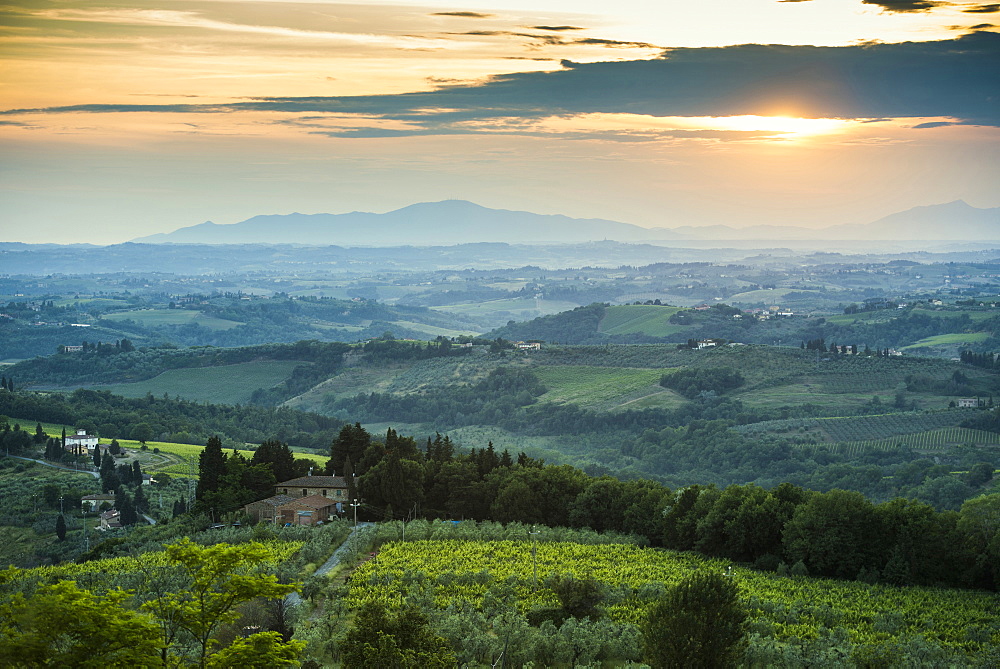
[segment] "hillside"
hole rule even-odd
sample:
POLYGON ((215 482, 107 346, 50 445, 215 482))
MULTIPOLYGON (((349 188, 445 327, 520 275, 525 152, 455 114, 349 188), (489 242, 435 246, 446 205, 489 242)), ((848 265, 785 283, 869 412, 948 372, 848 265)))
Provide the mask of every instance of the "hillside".
MULTIPOLYGON (((720 302, 692 309, 644 304, 624 305, 595 304, 498 328, 483 336, 513 340, 536 340, 564 344, 644 343, 661 342, 683 343, 693 339, 723 339, 740 343, 802 345, 811 340, 823 340, 826 344, 853 345, 875 349, 895 348, 912 354, 956 357, 962 349, 982 350, 1000 344, 1000 315, 976 308, 931 309, 921 302, 899 308, 853 313, 810 317, 807 312, 785 310, 788 315, 779 315, 777 307, 745 311, 720 302)), ((749 298, 753 304, 759 298, 749 298)))

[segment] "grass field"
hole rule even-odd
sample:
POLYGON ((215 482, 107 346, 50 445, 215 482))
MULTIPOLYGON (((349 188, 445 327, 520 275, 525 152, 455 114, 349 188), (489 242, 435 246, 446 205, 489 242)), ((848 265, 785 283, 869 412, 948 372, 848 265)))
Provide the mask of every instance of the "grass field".
POLYGON ((688 326, 671 324, 669 318, 682 309, 675 307, 671 307, 644 305, 620 305, 608 307, 598 327, 599 332, 610 335, 639 333, 659 337, 667 336, 686 330, 688 326))
POLYGON ((902 348, 902 350, 914 349, 924 347, 937 346, 960 345, 972 344, 982 342, 989 338, 990 333, 986 332, 976 332, 974 333, 957 333, 937 335, 920 340, 902 348))
POLYGON ((875 311, 865 312, 861 312, 853 314, 837 314, 825 317, 828 322, 834 323, 840 325, 852 324, 856 321, 861 322, 876 322, 887 321, 893 318, 899 317, 901 312, 894 309, 884 309, 875 311))
POLYGON ((573 366, 547 366, 534 369, 537 376, 549 390, 540 397, 540 401, 564 404, 570 403, 588 407, 615 405, 620 404, 626 396, 641 390, 646 390, 652 387, 659 388, 658 383, 663 370, 628 368, 573 366))
POLYGON ((342 398, 352 397, 362 392, 385 392, 397 376, 403 373, 411 365, 394 365, 377 368, 365 366, 347 367, 339 374, 319 384, 302 394, 285 402, 284 406, 305 411, 317 411, 327 404, 342 398))
POLYGON ((433 310, 449 313, 463 314, 472 317, 494 314, 500 312, 510 312, 514 313, 529 312, 534 315, 545 315, 558 313, 576 308, 577 304, 569 301, 537 299, 531 298, 515 298, 432 307, 433 310))
POLYGON ((476 336, 482 333, 481 332, 469 330, 458 330, 438 327, 422 323, 407 321, 394 321, 393 323, 397 325, 433 336, 457 337, 465 335, 476 336))
POLYGON ((735 294, 726 299, 726 303, 767 303, 770 305, 777 305, 784 296, 791 292, 805 292, 800 289, 782 288, 767 289, 748 291, 735 294))
POLYGON ((183 309, 149 309, 143 310, 120 312, 104 315, 103 319, 115 321, 124 320, 132 320, 148 326, 177 325, 183 325, 194 323, 213 330, 224 330, 243 325, 244 323, 208 316, 199 311, 183 309))
POLYGON ((972 321, 976 322, 990 319, 1000 314, 1000 310, 984 310, 978 309, 974 310, 954 309, 947 309, 937 310, 931 309, 915 308, 911 313, 929 316, 937 318, 958 318, 966 314, 972 321))
POLYGON ((168 395, 195 401, 228 404, 247 403, 255 389, 271 387, 288 378, 294 368, 303 363, 295 361, 256 361, 216 367, 190 368, 169 370, 151 379, 130 383, 92 386, 96 389, 105 390, 127 397, 144 397, 148 392, 156 396, 168 395))

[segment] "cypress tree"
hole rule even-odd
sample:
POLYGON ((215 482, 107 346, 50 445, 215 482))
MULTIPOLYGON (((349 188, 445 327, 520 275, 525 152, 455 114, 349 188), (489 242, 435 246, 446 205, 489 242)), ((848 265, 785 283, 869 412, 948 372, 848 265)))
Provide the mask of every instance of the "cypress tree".
POLYGON ((226 456, 223 452, 221 439, 217 436, 213 436, 208 441, 199 458, 199 478, 196 489, 196 499, 203 499, 206 493, 216 491, 222 478, 226 471, 226 456))

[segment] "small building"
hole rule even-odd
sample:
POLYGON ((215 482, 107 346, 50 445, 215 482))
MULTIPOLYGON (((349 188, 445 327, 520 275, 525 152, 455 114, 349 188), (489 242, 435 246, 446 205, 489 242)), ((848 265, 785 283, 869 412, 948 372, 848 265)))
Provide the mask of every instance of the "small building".
POLYGON ((242 507, 244 512, 258 523, 262 522, 277 523, 279 515, 277 509, 282 505, 295 500, 296 498, 283 494, 279 494, 274 496, 248 504, 242 507))
POLYGON ((110 510, 100 514, 100 525, 97 529, 104 531, 116 529, 120 529, 122 526, 120 520, 120 511, 114 510, 110 510))
POLYGON ((314 525, 318 523, 327 521, 335 517, 340 504, 327 497, 319 495, 312 495, 305 497, 297 498, 280 505, 276 509, 278 515, 277 522, 282 524, 301 525, 314 525))
POLYGON ((80 453, 89 452, 96 448, 99 440, 96 435, 88 435, 85 429, 77 429, 75 434, 71 436, 68 435, 65 440, 65 450, 80 453))
POLYGON ((956 403, 958 408, 978 408, 980 404, 980 400, 977 398, 959 398, 956 403))
POLYGON ((68 353, 73 352, 82 352, 83 348, 82 345, 66 345, 62 347, 63 351, 68 353))
POLYGON ((108 503, 113 509, 115 501, 115 496, 111 494, 92 494, 81 497, 81 507, 87 507, 87 511, 93 511, 100 508, 104 503, 108 503))
POLYGON ((315 495, 346 503, 348 494, 349 485, 345 477, 337 476, 315 476, 311 475, 277 483, 274 489, 275 495, 288 495, 292 497, 307 497, 315 495))
POLYGON ((541 349, 541 342, 530 342, 518 341, 515 345, 517 349, 522 350, 534 350, 536 351, 541 349))

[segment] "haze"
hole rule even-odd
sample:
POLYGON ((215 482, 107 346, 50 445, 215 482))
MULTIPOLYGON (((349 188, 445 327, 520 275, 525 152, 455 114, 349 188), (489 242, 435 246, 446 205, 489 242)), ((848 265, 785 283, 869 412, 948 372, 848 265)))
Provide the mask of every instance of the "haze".
POLYGON ((201 223, 234 223, 259 214, 388 211, 419 202, 462 198, 489 207, 621 221, 645 227, 787 225, 817 227, 866 222, 912 207, 960 200, 979 208, 997 207, 1000 39, 994 26, 1000 5, 924 0, 661 2, 502 1, 439 5, 412 2, 345 4, 330 2, 125 0, 71 3, 15 0, 2 10, 0 241, 113 243, 201 223))

